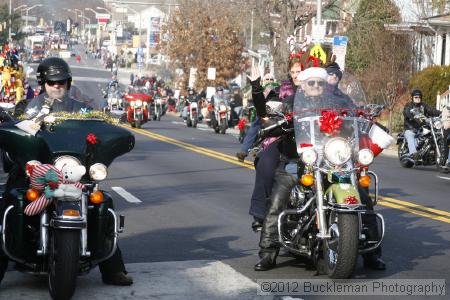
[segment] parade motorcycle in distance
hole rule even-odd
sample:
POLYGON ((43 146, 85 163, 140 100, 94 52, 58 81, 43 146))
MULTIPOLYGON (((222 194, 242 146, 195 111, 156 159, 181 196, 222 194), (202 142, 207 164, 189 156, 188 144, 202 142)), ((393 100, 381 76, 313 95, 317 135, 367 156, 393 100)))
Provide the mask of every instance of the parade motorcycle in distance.
POLYGON ((280 244, 296 256, 304 257, 313 262, 315 267, 325 273, 331 278, 350 278, 357 262, 358 255, 372 251, 379 247, 384 237, 384 221, 382 215, 370 210, 362 203, 360 189, 364 190, 368 193, 370 188, 374 188, 373 206, 377 203, 378 193, 378 178, 375 173, 369 170, 369 166, 381 149, 386 149, 394 139, 364 115, 361 110, 355 111, 348 110, 340 111, 325 110, 303 114, 300 110, 293 109, 295 114, 287 116, 273 125, 263 129, 262 133, 281 127, 285 132, 294 131, 296 144, 299 157, 295 163, 290 163, 289 173, 298 179, 297 184, 292 189, 286 209, 278 216, 278 231, 280 244), (363 221, 368 214, 376 218, 381 233, 379 239, 371 240, 363 221), (283 125, 291 121, 295 124, 292 128, 283 129, 283 125))
POLYGON ((150 120, 150 111, 149 107, 152 103, 152 96, 142 93, 131 93, 124 97, 127 102, 127 106, 126 110, 127 116, 127 121, 132 127, 141 128, 142 125, 150 120))
POLYGON ((14 261, 21 271, 37 275, 47 274, 48 286, 51 297, 57 300, 70 299, 75 292, 77 276, 87 272, 113 255, 117 247, 117 239, 124 226, 124 216, 118 216, 114 210, 111 195, 99 188, 99 183, 104 181, 108 174, 108 167, 114 159, 132 150, 134 146, 134 136, 128 131, 99 119, 64 119, 64 121, 51 124, 43 124, 40 131, 33 135, 18 129, 13 122, 7 122, 0 125, 0 148, 8 153, 14 162, 22 171, 24 178, 24 186, 12 188, 3 199, 7 204, 1 224, 1 245, 5 254, 10 260, 14 261))
POLYGON ((408 144, 403 132, 399 134, 397 138, 398 152, 398 157, 402 166, 406 168, 411 168, 415 165, 436 165, 437 169, 442 172, 447 172, 446 162, 447 158, 445 154, 448 146, 448 142, 445 138, 443 128, 443 123, 440 117, 426 117, 422 114, 415 114, 415 119, 420 121, 421 125, 415 136, 417 148, 417 152, 414 163, 408 156, 409 154, 408 144))
POLYGON ((103 94, 104 93, 106 100, 106 106, 102 109, 105 113, 107 112, 113 115, 116 115, 121 116, 124 112, 124 108, 123 104, 122 95, 118 92, 109 93, 107 94, 104 90, 103 94))
POLYGON ((188 106, 187 109, 187 114, 186 123, 187 127, 191 127, 196 128, 199 120, 199 112, 198 103, 194 101, 190 102, 188 98, 186 101, 188 106))
POLYGON ((164 101, 161 97, 157 96, 155 96, 153 102, 153 110, 152 115, 154 122, 155 120, 160 121, 162 116, 164 112, 164 101))
POLYGON ((218 105, 214 105, 214 109, 213 113, 214 119, 213 117, 211 121, 213 129, 214 129, 215 133, 218 133, 225 134, 228 127, 228 123, 229 117, 230 112, 227 104, 225 100, 221 99, 220 99, 217 104, 218 105))

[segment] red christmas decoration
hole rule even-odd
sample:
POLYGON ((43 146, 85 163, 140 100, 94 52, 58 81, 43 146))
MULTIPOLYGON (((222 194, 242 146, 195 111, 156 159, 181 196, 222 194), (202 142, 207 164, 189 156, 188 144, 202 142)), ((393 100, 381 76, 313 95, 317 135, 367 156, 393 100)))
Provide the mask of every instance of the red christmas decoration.
POLYGON ((87 142, 92 145, 97 144, 98 142, 97 138, 94 134, 90 133, 86 138, 87 142))
POLYGON ((333 111, 322 111, 322 115, 319 120, 319 124, 320 128, 321 131, 328 135, 332 135, 332 136, 337 134, 340 132, 340 128, 342 124, 342 120, 339 118, 339 114, 333 111))
POLYGON ((245 129, 245 125, 246 123, 245 119, 241 119, 238 124, 238 126, 237 124, 239 130, 242 131, 245 129))
POLYGON ((287 113, 285 114, 285 118, 289 123, 293 118, 293 113, 292 112, 291 113, 287 113))

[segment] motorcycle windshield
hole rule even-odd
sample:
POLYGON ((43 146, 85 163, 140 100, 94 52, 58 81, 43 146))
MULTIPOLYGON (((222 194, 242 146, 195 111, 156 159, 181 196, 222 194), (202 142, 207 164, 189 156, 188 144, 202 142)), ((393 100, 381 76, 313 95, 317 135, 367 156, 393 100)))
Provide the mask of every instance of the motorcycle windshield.
POLYGON ((362 135, 368 135, 373 122, 358 116, 361 112, 349 97, 344 97, 329 93, 325 93, 321 96, 313 97, 307 97, 301 92, 297 92, 294 101, 294 107, 293 116, 297 151, 300 155, 307 149, 313 148, 317 153, 324 153, 326 144, 333 139, 338 137, 342 138, 339 143, 329 144, 338 153, 334 154, 338 157, 344 155, 338 151, 346 151, 345 155, 359 151, 360 144, 359 141, 362 135), (339 149, 342 145, 343 149, 339 149))
POLYGON ((19 165, 24 166, 29 160, 37 160, 43 163, 53 163, 54 159, 62 155, 70 155, 79 159, 82 164, 86 164, 88 143, 87 142, 87 136, 91 134, 95 135, 97 141, 95 144, 89 145, 92 155, 90 159, 90 163, 102 163, 109 166, 115 158, 132 150, 134 146, 134 136, 128 131, 124 129, 113 125, 101 120, 92 119, 76 120, 69 119, 57 124, 50 126, 46 126, 34 136, 23 131, 14 126, 14 123, 5 123, 0 126, 0 148, 8 152, 19 165))

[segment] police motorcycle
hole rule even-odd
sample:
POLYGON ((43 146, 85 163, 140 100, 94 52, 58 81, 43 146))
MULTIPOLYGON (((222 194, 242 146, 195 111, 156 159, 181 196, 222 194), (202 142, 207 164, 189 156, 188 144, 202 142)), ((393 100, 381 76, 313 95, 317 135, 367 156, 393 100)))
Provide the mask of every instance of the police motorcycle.
POLYGON ((99 188, 99 183, 107 179, 108 168, 114 159, 132 150, 134 146, 134 136, 128 131, 107 122, 104 114, 94 111, 83 118, 55 114, 42 124, 36 134, 28 133, 16 127, 16 122, 6 122, 0 125, 0 148, 8 153, 18 168, 23 185, 11 189, 2 201, 7 204, 1 223, 1 246, 4 254, 18 266, 19 270, 35 275, 47 275, 50 295, 54 299, 70 299, 75 292, 77 276, 86 273, 100 263, 111 257, 116 252, 118 235, 124 229, 124 216, 118 216, 114 209, 111 195, 99 188))
POLYGON ((213 110, 212 112, 211 125, 215 132, 216 133, 218 133, 225 134, 227 129, 228 129, 228 121, 230 118, 230 109, 228 104, 228 100, 224 97, 222 97, 214 96, 213 110))
POLYGON ((186 122, 186 126, 196 128, 199 121, 199 110, 198 103, 195 101, 191 101, 190 98, 186 98, 187 111, 186 122))
POLYGON ((102 91, 105 99, 106 99, 106 104, 103 109, 104 113, 109 113, 113 115, 121 116, 124 112, 124 107, 123 103, 122 94, 117 90, 113 87, 112 86, 108 92, 104 90, 102 91))
POLYGON ((446 165, 447 158, 445 154, 449 143, 445 138, 443 127, 443 123, 441 117, 425 117, 424 113, 417 112, 414 117, 421 125, 416 134, 415 137, 417 148, 417 153, 415 157, 415 162, 408 158, 409 153, 408 144, 403 132, 399 134, 397 138, 398 152, 398 156, 401 165, 405 168, 411 168, 415 165, 436 165, 437 169, 442 172, 448 172, 446 165))
POLYGON ((160 121, 162 116, 164 112, 164 106, 165 102, 163 98, 159 95, 155 95, 153 101, 153 108, 152 117, 154 121, 160 121))
POLYGON ((294 255, 305 258, 313 263, 316 269, 332 278, 344 279, 351 277, 357 262, 358 255, 374 251, 380 246, 384 236, 384 220, 381 214, 375 212, 363 204, 361 190, 367 194, 373 188, 374 196, 371 200, 373 206, 377 204, 378 197, 379 181, 377 175, 368 169, 374 157, 393 142, 393 138, 368 118, 368 112, 360 109, 325 109, 305 110, 295 102, 293 114, 287 114, 274 124, 260 131, 260 136, 267 136, 270 131, 282 129, 283 134, 295 132, 295 142, 299 158, 287 165, 286 170, 298 180, 291 192, 285 208, 278 216, 278 236, 280 244, 294 255), (374 240, 364 222, 369 215, 375 219, 381 233, 374 240), (285 126, 292 121, 294 126, 285 126))

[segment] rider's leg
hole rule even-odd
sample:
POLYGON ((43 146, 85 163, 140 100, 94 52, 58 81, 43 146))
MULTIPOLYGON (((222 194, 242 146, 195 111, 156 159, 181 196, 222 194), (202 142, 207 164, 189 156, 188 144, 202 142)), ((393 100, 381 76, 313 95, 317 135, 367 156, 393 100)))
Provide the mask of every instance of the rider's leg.
POLYGON ((255 231, 260 229, 266 215, 267 203, 269 202, 269 198, 271 194, 274 180, 275 170, 279 163, 279 158, 280 154, 278 148, 278 143, 272 143, 262 152, 257 164, 256 167, 255 183, 251 199, 249 214, 253 216, 255 220, 252 225, 252 227, 255 231))
POLYGON ((415 133, 411 130, 405 130, 405 131, 404 135, 408 145, 409 154, 411 155, 417 152, 416 142, 415 137, 415 133))
MULTIPOLYGON (((367 227, 366 236, 367 240, 376 241, 380 240, 380 235, 378 227, 377 217, 372 214, 363 215, 363 226, 367 227)), ((382 259, 381 261, 381 244, 378 248, 373 251, 363 255, 364 263, 365 266, 370 268, 379 270, 383 270, 387 267, 382 259)), ((370 211, 374 211, 373 204, 372 200, 368 193, 367 189, 359 188, 359 192, 361 197, 361 202, 366 205, 367 209, 370 211)))
POLYGON ((266 217, 263 224, 259 245, 260 247, 259 255, 261 259, 255 266, 255 271, 263 271, 268 270, 274 267, 279 250, 278 233, 278 216, 285 208, 292 188, 296 182, 295 177, 287 173, 284 169, 285 163, 281 162, 275 173, 275 179, 273 188, 266 217))

